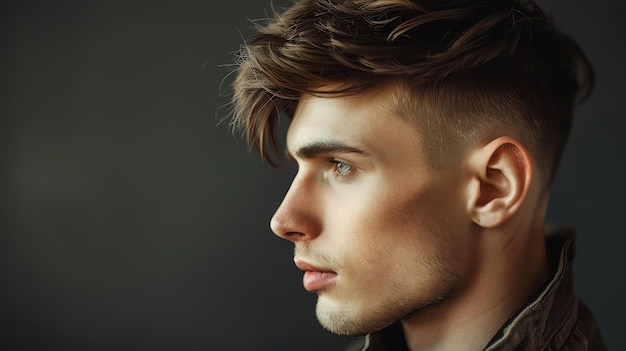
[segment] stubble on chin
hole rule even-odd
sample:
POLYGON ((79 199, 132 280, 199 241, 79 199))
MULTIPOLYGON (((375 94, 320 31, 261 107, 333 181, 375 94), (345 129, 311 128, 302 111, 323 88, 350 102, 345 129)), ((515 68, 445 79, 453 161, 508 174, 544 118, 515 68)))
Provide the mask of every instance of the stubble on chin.
POLYGON ((335 334, 343 336, 360 336, 373 333, 389 326, 394 323, 408 318, 412 318, 436 308, 447 300, 456 293, 456 289, 452 288, 431 300, 424 300, 407 305, 397 305, 380 311, 372 310, 361 312, 349 311, 350 306, 344 303, 343 306, 333 306, 330 302, 318 299, 316 307, 316 313, 319 323, 328 331, 335 334))
POLYGON ((372 309, 364 311, 359 311, 357 307, 351 306, 351 302, 334 302, 326 300, 322 297, 318 297, 318 301, 316 307, 316 312, 317 318, 321 325, 327 330, 335 334, 345 336, 359 336, 364 335, 378 331, 390 325, 404 316, 407 312, 403 309, 392 309, 388 308, 377 311, 372 309))
POLYGON ((439 274, 435 279, 438 283, 431 286, 431 292, 425 296, 407 294, 405 291, 420 290, 404 286, 397 286, 394 292, 389 296, 380 300, 371 301, 372 306, 362 306, 363 302, 358 302, 359 296, 344 301, 340 301, 324 296, 324 292, 318 292, 318 300, 316 306, 317 319, 325 329, 335 334, 345 336, 359 336, 376 332, 394 323, 407 318, 413 318, 437 307, 444 303, 451 297, 455 295, 460 288, 461 278, 455 271, 440 268, 439 274))

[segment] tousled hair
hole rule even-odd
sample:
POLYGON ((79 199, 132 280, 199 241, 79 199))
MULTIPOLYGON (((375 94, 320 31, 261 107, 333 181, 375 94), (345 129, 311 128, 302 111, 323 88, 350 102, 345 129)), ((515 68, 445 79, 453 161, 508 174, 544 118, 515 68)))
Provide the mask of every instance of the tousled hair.
POLYGON ((552 179, 569 134, 577 95, 586 98, 593 87, 593 72, 590 62, 572 39, 554 29, 552 21, 532 1, 512 0, 299 0, 283 12, 274 12, 274 18, 256 26, 256 33, 236 54, 236 78, 234 84, 232 128, 245 130, 249 144, 260 151, 263 158, 273 164, 273 153, 280 155, 276 132, 279 116, 292 114, 301 95, 347 96, 365 93, 387 85, 396 85, 395 108, 400 116, 422 122, 419 126, 427 141, 429 156, 433 167, 442 167, 455 155, 463 141, 481 142, 505 132, 519 138, 535 157, 548 183, 552 179))

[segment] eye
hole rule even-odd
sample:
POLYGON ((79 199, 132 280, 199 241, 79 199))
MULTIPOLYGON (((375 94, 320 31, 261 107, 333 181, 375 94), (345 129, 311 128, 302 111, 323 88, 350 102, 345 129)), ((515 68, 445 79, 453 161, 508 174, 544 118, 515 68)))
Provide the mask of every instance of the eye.
POLYGON ((352 169, 352 166, 346 163, 338 161, 334 161, 337 175, 341 177, 346 175, 349 174, 352 169))

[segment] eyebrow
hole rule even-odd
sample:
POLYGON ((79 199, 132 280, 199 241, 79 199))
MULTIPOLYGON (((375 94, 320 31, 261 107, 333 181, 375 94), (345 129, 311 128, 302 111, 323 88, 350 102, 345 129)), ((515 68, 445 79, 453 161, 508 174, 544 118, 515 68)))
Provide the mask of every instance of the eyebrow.
MULTIPOLYGON (((338 140, 318 140, 299 147, 295 152, 296 156, 303 159, 311 159, 321 154, 338 153, 356 153, 365 156, 370 155, 365 151, 356 147, 350 146, 338 140)), ((287 149, 286 154, 289 159, 295 159, 287 149)))

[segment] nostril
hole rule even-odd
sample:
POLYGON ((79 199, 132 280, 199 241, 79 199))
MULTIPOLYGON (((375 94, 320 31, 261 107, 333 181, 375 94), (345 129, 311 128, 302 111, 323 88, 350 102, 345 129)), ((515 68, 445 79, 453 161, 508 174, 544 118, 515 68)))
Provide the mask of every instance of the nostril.
POLYGON ((293 232, 288 232, 283 235, 286 239, 291 240, 293 241, 298 240, 306 236, 305 234, 300 232, 296 232, 292 231, 293 232))
POLYGON ((307 221, 300 217, 275 215, 270 221, 270 227, 273 232, 278 236, 284 239, 292 241, 299 241, 305 239, 307 236, 308 230, 307 221))

